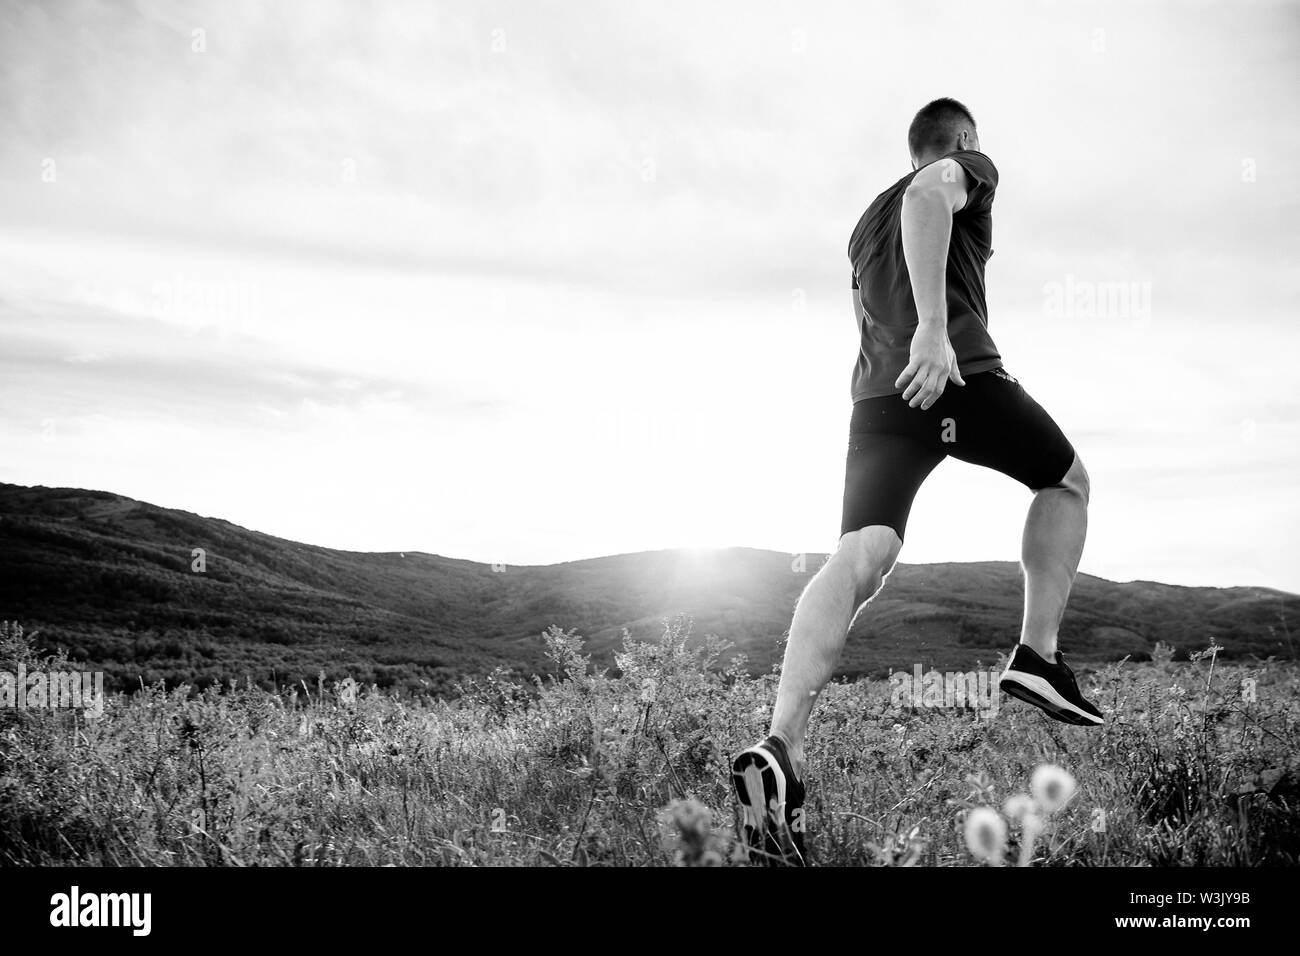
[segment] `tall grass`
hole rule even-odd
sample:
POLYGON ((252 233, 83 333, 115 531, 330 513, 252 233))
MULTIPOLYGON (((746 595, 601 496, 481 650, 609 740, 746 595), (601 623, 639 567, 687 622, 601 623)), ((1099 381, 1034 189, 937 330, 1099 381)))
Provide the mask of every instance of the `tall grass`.
MULTIPOLYGON (((273 693, 247 686, 140 690, 112 698, 98 721, 68 712, 0 710, 0 863, 130 865, 702 865, 738 863, 728 755, 765 733, 776 676, 749 677, 718 641, 688 642, 689 625, 676 620, 657 643, 624 643, 615 674, 593 673, 577 635, 554 628, 543 637, 557 677, 520 685, 499 672, 464 684, 456 701, 423 700, 321 682, 273 693)), ((1297 671, 1275 662, 1224 665, 1213 653, 1180 662, 1110 665, 1084 677, 1085 691, 1112 716, 1101 730, 1065 726, 1011 700, 989 721, 966 711, 898 708, 883 681, 830 685, 815 715, 809 748, 807 828, 813 862, 825 865, 967 865, 974 862, 963 838, 963 820, 976 807, 998 807, 1025 788, 1036 765, 1059 764, 1077 780, 1077 790, 1024 855, 1032 865, 1293 865, 1300 856, 1297 798, 1297 671)), ((0 667, 43 665, 19 629, 0 634, 0 667)), ((1008 860, 1022 856, 1012 827, 1008 860)))

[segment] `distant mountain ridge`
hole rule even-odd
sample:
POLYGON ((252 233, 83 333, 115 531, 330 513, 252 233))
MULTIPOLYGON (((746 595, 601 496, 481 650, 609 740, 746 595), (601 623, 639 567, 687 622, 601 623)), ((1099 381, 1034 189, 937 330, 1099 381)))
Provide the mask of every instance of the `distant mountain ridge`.
MULTIPOLYGON (((788 554, 744 548, 647 552, 496 571, 489 565, 423 553, 356 553, 295 543, 231 524, 98 491, 0 484, 0 616, 41 631, 42 641, 104 671, 119 687, 162 678, 171 683, 249 678, 262 684, 312 681, 322 668, 330 676, 448 693, 456 679, 504 666, 523 676, 544 669, 539 633, 552 624, 579 630, 598 664, 610 666, 625 627, 639 639, 656 639, 666 617, 692 616, 695 635, 718 634, 748 656, 752 671, 765 671, 778 661, 794 601, 826 555, 808 555, 803 568, 788 554), (192 570, 194 548, 205 553, 206 570, 192 570)), ((1012 561, 898 566, 883 593, 855 621, 838 675, 879 675, 916 664, 953 671, 990 663, 1015 642, 1021 611, 1020 571, 1012 561)), ((1293 657, 1291 622, 1300 621, 1300 596, 1270 589, 1185 587, 1148 582, 1117 583, 1081 574, 1062 627, 1062 646, 1079 662, 1148 656, 1157 640, 1191 651, 1217 641, 1225 656, 1293 657)))

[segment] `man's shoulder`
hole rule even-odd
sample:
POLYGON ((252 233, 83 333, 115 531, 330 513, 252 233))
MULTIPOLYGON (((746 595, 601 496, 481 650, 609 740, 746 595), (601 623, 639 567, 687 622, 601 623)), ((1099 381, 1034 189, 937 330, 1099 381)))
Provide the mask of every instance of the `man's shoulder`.
POLYGON ((975 174, 977 179, 996 185, 999 177, 999 173, 996 166, 988 155, 982 152, 974 150, 957 150, 944 157, 959 162, 966 170, 968 174, 975 174))
POLYGON ((850 258, 854 257, 854 252, 866 235, 883 227, 890 217, 896 216, 900 195, 913 174, 908 174, 875 196, 860 217, 853 230, 850 240, 850 258))
POLYGON ((916 171, 910 171, 879 193, 868 207, 868 211, 879 208, 901 193, 916 175, 916 171))
POLYGON ((862 222, 878 219, 881 215, 896 215, 901 202, 901 196, 916 174, 916 171, 911 171, 883 190, 872 200, 863 215, 862 222))
POLYGON ((954 158, 963 157, 973 157, 977 161, 982 161, 990 166, 994 165, 991 157, 987 154, 978 150, 962 149, 960 150, 955 150, 947 155, 954 158))

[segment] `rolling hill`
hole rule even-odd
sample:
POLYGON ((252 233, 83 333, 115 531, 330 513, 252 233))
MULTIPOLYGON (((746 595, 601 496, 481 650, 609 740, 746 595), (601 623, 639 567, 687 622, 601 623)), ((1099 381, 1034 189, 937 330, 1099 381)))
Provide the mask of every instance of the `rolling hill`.
MULTIPOLYGON (((0 617, 40 631, 40 642, 105 671, 110 683, 120 687, 161 679, 171 684, 247 678, 265 685, 314 680, 317 672, 390 686, 448 692, 457 678, 504 666, 523 676, 544 669, 539 633, 552 624, 579 630, 599 664, 610 665, 624 628, 642 640, 659 636, 663 620, 682 613, 695 619, 695 635, 717 634, 749 657, 751 671, 768 670, 778 659, 794 601, 825 555, 808 555, 803 569, 788 554, 750 549, 645 552, 550 565, 502 568, 425 553, 356 553, 297 543, 207 518, 99 491, 0 484, 0 617), (194 570, 195 548, 204 551, 204 570, 194 570)), ((839 675, 879 675, 918 663, 956 671, 991 662, 1014 641, 1020 614, 1021 586, 1017 566, 1011 561, 898 566, 881 596, 855 621, 839 675)), ((1063 646, 1080 662, 1146 656, 1158 640, 1192 651, 1216 640, 1230 657, 1294 656, 1289 627, 1300 618, 1300 596, 1263 588, 1182 587, 1142 581, 1121 584, 1081 574, 1062 631, 1063 646)))

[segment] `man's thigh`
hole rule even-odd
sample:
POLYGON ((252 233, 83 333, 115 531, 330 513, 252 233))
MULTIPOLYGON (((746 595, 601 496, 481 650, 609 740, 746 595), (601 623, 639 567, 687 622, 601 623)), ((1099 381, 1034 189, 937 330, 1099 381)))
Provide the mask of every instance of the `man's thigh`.
POLYGON ((905 536, 906 526, 915 495, 926 478, 944 456, 943 452, 924 442, 906 435, 870 432, 851 434, 847 458, 841 529, 841 536, 875 524, 892 528, 901 542, 905 536))
POLYGON ((1075 459, 1075 450, 1054 420, 1011 375, 1000 369, 970 376, 965 387, 948 386, 936 407, 951 423, 945 442, 948 454, 958 459, 1000 471, 1034 490, 1056 485, 1065 477, 1075 459))

